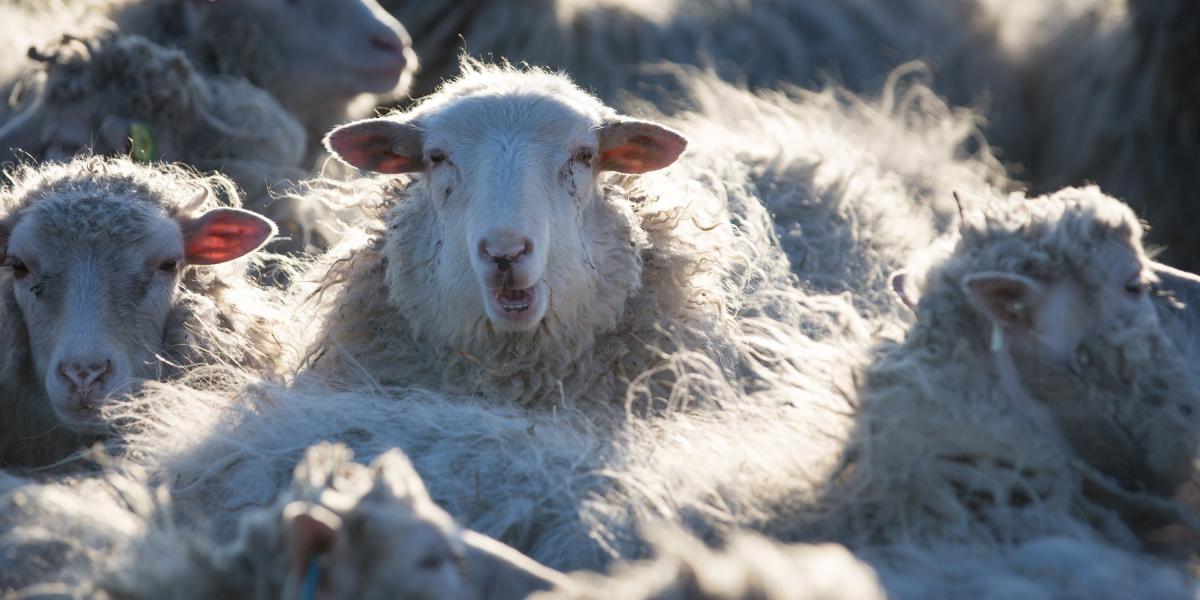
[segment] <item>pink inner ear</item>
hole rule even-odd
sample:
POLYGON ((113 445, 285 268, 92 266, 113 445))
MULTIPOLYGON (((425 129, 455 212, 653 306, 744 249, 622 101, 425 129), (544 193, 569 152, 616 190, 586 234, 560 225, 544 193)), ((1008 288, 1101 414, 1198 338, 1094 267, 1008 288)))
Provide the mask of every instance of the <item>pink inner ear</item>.
POLYGON ((652 123, 634 122, 623 122, 611 126, 610 130, 602 134, 602 143, 599 168, 629 174, 640 174, 664 168, 675 162, 686 148, 687 140, 673 131, 652 123))
POLYGON ((395 135, 391 134, 395 124, 367 122, 351 124, 340 128, 329 134, 327 141, 328 147, 343 161, 357 168, 380 173, 395 174, 419 171, 423 168, 423 162, 418 148, 412 154, 398 154, 395 149, 398 142, 395 135))
POLYGON ((246 255, 260 248, 275 232, 274 224, 259 215, 246 211, 234 209, 217 209, 205 214, 188 228, 185 237, 185 259, 187 263, 197 265, 212 265, 231 261, 246 255))
POLYGON ((308 567, 308 563, 313 555, 326 553, 331 549, 336 540, 336 534, 330 526, 307 514, 302 513, 292 518, 292 523, 289 550, 289 561, 293 570, 303 574, 308 567))

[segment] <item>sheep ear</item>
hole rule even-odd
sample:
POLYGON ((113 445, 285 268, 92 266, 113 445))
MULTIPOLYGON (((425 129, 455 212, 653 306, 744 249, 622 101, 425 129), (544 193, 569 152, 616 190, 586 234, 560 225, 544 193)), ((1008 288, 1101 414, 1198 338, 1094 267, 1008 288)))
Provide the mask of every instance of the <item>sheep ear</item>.
POLYGON ((896 272, 890 277, 889 283, 892 291, 898 300, 912 312, 916 313, 916 300, 911 296, 910 291, 907 286, 908 271, 903 269, 896 272))
POLYGON ((319 505, 296 501, 289 504, 285 507, 283 514, 288 563, 292 572, 302 577, 308 569, 312 558, 317 555, 330 553, 336 543, 342 524, 341 519, 331 511, 319 505))
POLYGON ((329 133, 325 139, 326 148, 343 162, 357 168, 380 173, 395 174, 422 171, 425 167, 423 152, 423 134, 417 126, 385 118, 373 118, 359 121, 338 127, 329 133))
POLYGON ((967 275, 963 281, 963 288, 975 308, 995 323, 1005 328, 1024 331, 1032 329, 1034 322, 1034 314, 1044 301, 1045 291, 1041 284, 1025 276, 1010 273, 996 272, 983 272, 967 275))
POLYGON ((183 225, 185 262, 195 265, 213 265, 235 260, 261 248, 277 231, 274 223, 259 215, 245 210, 230 208, 217 208, 183 225))
POLYGON ((687 147, 687 140, 680 134, 668 128, 649 121, 623 118, 605 123, 598 131, 599 143, 599 158, 597 169, 632 174, 639 174, 662 169, 674 163, 687 147))

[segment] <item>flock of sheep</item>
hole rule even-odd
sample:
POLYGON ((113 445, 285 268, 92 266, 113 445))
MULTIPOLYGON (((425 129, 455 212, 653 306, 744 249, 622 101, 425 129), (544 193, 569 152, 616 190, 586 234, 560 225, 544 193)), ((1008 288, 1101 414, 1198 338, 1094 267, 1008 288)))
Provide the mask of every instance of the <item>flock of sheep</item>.
POLYGON ((662 0, 0 0, 0 159, 0 592, 6 598, 807 598, 1187 598, 1199 595, 1200 491, 1192 480, 1200 436, 1200 298, 1200 243, 1193 233, 1200 140, 1200 5, 1186 0, 662 0))

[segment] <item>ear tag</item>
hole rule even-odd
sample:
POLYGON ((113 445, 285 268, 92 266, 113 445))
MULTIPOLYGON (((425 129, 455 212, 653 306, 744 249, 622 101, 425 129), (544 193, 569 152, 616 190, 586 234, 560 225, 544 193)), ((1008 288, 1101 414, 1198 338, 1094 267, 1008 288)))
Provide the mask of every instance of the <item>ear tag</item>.
POLYGON ((1003 349, 1004 343, 1004 333, 999 324, 993 323, 992 326, 990 344, 990 349, 992 353, 998 353, 1003 349))
POLYGON ((308 568, 305 574, 299 596, 299 600, 316 600, 316 596, 321 576, 322 567, 320 558, 320 555, 314 555, 310 561, 308 568))
POLYGON ((135 161, 143 164, 153 162, 157 157, 157 144, 152 130, 148 125, 134 122, 129 126, 129 138, 131 143, 130 154, 131 158, 135 161))

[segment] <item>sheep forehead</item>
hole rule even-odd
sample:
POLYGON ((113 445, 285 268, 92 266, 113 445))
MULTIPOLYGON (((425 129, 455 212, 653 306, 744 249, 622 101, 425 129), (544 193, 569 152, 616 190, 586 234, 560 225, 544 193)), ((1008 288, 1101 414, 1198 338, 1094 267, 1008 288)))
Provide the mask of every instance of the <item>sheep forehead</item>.
POLYGON ((994 201, 985 207, 980 217, 968 220, 964 225, 962 237, 954 253, 959 256, 975 256, 977 264, 972 266, 979 270, 991 269, 1018 272, 1037 277, 1055 277, 1072 271, 1084 284, 1096 282, 1114 268, 1114 260, 1123 264, 1144 262, 1144 252, 1141 245, 1142 228, 1133 212, 1124 204, 1091 188, 1070 188, 1049 196, 1034 199, 1012 198, 994 201))
POLYGON ((596 98, 576 86, 565 76, 551 73, 538 69, 519 70, 509 66, 466 63, 463 67, 464 75, 458 79, 447 83, 435 94, 420 103, 410 114, 424 124, 435 120, 443 122, 450 120, 437 117, 441 114, 453 114, 458 119, 468 120, 478 125, 498 119, 509 121, 520 118, 535 119, 544 122, 556 119, 577 119, 588 122, 589 128, 616 114, 596 98))
POLYGON ((595 143, 594 127, 599 123, 598 117, 571 104, 542 94, 522 94, 503 96, 478 96, 466 98, 447 106, 422 121, 427 145, 449 144, 451 151, 472 147, 479 147, 486 152, 484 141, 499 142, 508 147, 518 143, 532 149, 556 150, 580 143, 595 143))
POLYGON ((104 245, 110 248, 124 247, 135 244, 168 250, 170 246, 182 247, 182 234, 178 223, 166 215, 162 207, 149 202, 131 201, 125 198, 86 194, 65 194, 42 200, 32 205, 25 211, 13 232, 13 248, 37 247, 40 254, 62 253, 82 245, 104 245))

